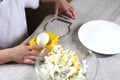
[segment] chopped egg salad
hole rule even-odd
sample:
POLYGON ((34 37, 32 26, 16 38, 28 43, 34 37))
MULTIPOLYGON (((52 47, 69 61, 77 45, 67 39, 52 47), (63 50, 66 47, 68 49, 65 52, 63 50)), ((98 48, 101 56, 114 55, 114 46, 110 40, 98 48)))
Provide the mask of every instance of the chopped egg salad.
POLYGON ((78 55, 70 50, 66 49, 64 49, 60 46, 62 45, 56 45, 51 51, 51 53, 50 51, 46 57, 45 55, 45 59, 44 64, 41 65, 40 72, 43 72, 40 74, 44 74, 45 78, 48 78, 45 80, 85 80, 85 76, 84 73, 83 68, 79 60, 79 59, 78 55))

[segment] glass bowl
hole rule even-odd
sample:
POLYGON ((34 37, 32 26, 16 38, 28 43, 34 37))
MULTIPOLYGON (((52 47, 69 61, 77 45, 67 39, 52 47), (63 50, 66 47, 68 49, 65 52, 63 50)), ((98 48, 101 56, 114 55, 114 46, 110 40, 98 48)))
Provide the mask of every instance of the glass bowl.
MULTIPOLYGON (((89 50, 82 45, 77 43, 71 42, 66 42, 62 43, 58 43, 58 45, 61 45, 64 49, 68 49, 76 53, 77 53, 77 54, 79 57, 79 62, 80 60, 82 67, 83 65, 86 70, 86 73, 83 75, 87 78, 84 80, 97 80, 97 76, 99 71, 99 63, 96 57, 93 52, 89 50)), ((44 78, 47 76, 42 75, 42 72, 40 71, 42 63, 43 65, 44 63, 40 61, 40 55, 41 57, 40 53, 39 56, 37 58, 35 63, 35 67, 39 80, 48 80, 44 78)))

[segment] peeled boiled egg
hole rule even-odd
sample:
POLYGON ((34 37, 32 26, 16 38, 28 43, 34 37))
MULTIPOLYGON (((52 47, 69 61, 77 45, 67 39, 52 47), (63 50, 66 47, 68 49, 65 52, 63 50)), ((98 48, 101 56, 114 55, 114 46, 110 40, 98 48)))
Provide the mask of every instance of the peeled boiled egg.
POLYGON ((43 32, 38 35, 36 41, 38 46, 39 45, 46 45, 49 41, 49 35, 46 33, 43 32))

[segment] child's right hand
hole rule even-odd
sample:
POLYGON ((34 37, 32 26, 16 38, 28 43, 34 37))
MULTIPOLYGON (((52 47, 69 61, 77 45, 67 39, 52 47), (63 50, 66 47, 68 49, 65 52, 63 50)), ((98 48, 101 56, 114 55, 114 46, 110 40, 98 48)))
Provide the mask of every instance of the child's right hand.
POLYGON ((35 62, 36 56, 40 53, 32 51, 34 50, 43 49, 43 47, 37 46, 29 46, 29 44, 25 42, 25 43, 22 44, 11 49, 11 54, 10 52, 12 61, 19 63, 31 64, 35 64, 35 62))

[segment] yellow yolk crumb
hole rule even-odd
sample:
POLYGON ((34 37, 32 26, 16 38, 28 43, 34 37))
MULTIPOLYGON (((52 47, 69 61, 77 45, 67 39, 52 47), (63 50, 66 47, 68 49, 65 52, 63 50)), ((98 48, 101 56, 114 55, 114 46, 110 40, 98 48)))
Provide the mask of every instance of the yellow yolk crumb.
MULTIPOLYGON (((37 45, 36 41, 37 35, 35 35, 30 41, 30 43, 29 41, 30 46, 36 46, 37 45)), ((33 50, 36 52, 40 52, 40 50, 33 50)))
POLYGON ((79 57, 77 55, 73 55, 72 58, 72 62, 74 63, 79 61, 79 57))
POLYGON ((37 35, 36 35, 29 41, 31 42, 29 42, 31 46, 36 46, 37 45, 36 41, 37 35))
POLYGON ((80 65, 74 65, 73 67, 77 70, 81 69, 80 68, 80 65))
POLYGON ((80 65, 76 64, 75 63, 79 61, 79 57, 77 55, 73 55, 72 57, 72 61, 73 67, 77 70, 81 69, 80 68, 80 65))

